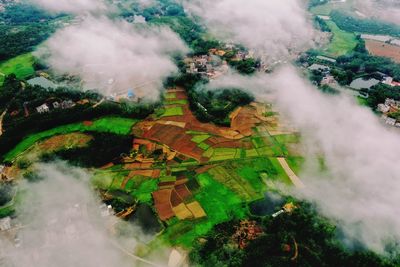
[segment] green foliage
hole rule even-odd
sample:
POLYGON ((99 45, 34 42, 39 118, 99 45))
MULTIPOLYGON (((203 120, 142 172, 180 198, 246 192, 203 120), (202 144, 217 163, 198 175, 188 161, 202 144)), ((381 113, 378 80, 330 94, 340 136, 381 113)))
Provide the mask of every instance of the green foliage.
POLYGON ((33 56, 29 53, 28 54, 24 54, 0 63, 0 86, 2 85, 6 75, 15 74, 17 79, 24 79, 29 77, 33 75, 34 74, 34 70, 33 63, 34 65, 34 60, 33 56))
POLYGON ((378 84, 370 89, 368 93, 369 93, 369 96, 367 100, 368 105, 373 108, 376 108, 378 104, 383 103, 385 102, 386 98, 390 98, 396 100, 400 100, 400 87, 393 87, 388 85, 382 84, 378 84))
POLYGON ((72 164, 82 167, 100 167, 108 163, 120 158, 121 154, 125 154, 129 153, 132 142, 132 136, 127 136, 118 134, 106 133, 92 133, 94 138, 86 147, 68 149, 55 152, 55 156, 64 160, 68 161, 72 164))
MULTIPOLYGON (((337 59, 337 66, 341 68, 341 70, 337 72, 347 73, 351 73, 353 77, 360 73, 373 74, 376 72, 381 72, 393 77, 393 78, 400 81, 400 65, 388 58, 369 55, 366 51, 362 42, 353 53, 342 56, 337 59)), ((340 82, 342 77, 338 77, 340 82)), ((333 72, 334 76, 337 74, 333 72)), ((344 79, 347 81, 349 79, 344 79)))
POLYGON ((6 204, 11 201, 14 195, 15 190, 13 186, 10 184, 2 184, 4 183, 0 184, 0 206, 2 206, 6 204))
POLYGON ((16 3, 14 4, 8 5, 4 11, 0 13, 0 39, 2 40, 0 43, 0 61, 8 59, 33 50, 35 46, 48 38, 54 31, 56 27, 53 23, 53 21, 64 15, 54 16, 37 8, 35 6, 23 3, 16 3))
POLYGON ((188 90, 188 96, 191 109, 195 115, 200 121, 207 122, 211 122, 215 123, 219 125, 230 126, 229 114, 238 107, 246 105, 253 101, 254 97, 243 91, 239 89, 231 88, 230 89, 226 88, 227 89, 210 90, 206 90, 196 89, 188 90))
POLYGON ((350 32, 355 32, 373 34, 385 35, 389 35, 399 37, 400 35, 400 26, 396 25, 396 24, 384 22, 373 19, 369 19, 359 18, 352 16, 347 12, 339 10, 333 10, 330 15, 331 19, 336 23, 339 28, 345 31, 350 32))
POLYGON ((238 61, 230 60, 228 61, 231 66, 237 69, 239 73, 244 74, 251 74, 255 72, 258 65, 259 65, 259 61, 255 60, 256 59, 248 58, 250 59, 246 59, 238 61))
POLYGON ((328 25, 325 20, 317 16, 314 17, 314 22, 315 26, 316 26, 323 32, 329 32, 333 31, 331 29, 328 25))
MULTIPOLYGON (((111 133, 121 135, 127 135, 131 132, 131 128, 138 120, 124 118, 112 117, 106 117, 94 121, 92 125, 85 125, 82 123, 78 123, 61 126, 54 128, 50 130, 33 134, 27 137, 12 150, 7 153, 4 157, 4 161, 11 161, 18 155, 29 148, 35 143, 46 138, 56 135, 69 133, 74 132, 100 132, 111 133)), ((112 142, 110 143, 104 143, 103 146, 109 146, 112 142)))
POLYGON ((341 30, 333 21, 327 21, 326 23, 327 25, 330 29, 333 35, 332 39, 328 46, 324 52, 325 53, 329 56, 336 57, 344 55, 350 52, 356 47, 357 43, 356 37, 355 34, 341 30))
POLYGON ((319 5, 323 5, 329 2, 327 1, 329 0, 310 0, 308 4, 308 7, 311 8, 319 5))
POLYGON ((262 225, 265 233, 248 245, 245 249, 241 250, 235 246, 236 240, 232 239, 234 228, 239 223, 233 220, 216 226, 205 237, 205 242, 196 244, 190 255, 190 260, 194 266, 264 266, 272 267, 291 266, 313 266, 334 267, 341 266, 364 267, 394 267, 395 265, 375 254, 363 250, 352 252, 343 247, 336 237, 335 227, 328 221, 317 214, 314 207, 306 203, 298 203, 298 207, 290 215, 284 214, 275 218, 267 217, 261 220, 257 219, 258 223, 262 225), (297 256, 293 260, 297 248, 297 256))

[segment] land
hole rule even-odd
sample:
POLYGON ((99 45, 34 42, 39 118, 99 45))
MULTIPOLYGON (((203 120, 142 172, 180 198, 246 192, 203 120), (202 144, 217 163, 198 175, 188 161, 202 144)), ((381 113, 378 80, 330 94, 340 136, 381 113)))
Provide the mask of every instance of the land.
POLYGON ((370 54, 377 56, 390 58, 394 61, 398 63, 400 63, 400 46, 396 45, 388 44, 387 43, 374 40, 365 40, 366 48, 370 54))

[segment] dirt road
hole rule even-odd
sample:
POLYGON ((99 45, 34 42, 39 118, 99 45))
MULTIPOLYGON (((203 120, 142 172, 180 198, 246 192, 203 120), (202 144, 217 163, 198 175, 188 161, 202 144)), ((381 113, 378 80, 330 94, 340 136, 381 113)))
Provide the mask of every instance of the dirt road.
POLYGON ((3 119, 7 112, 7 108, 0 116, 0 137, 3 133, 3 129, 2 124, 3 126, 3 119))
POLYGON ((288 164, 285 158, 279 157, 277 158, 280 164, 285 171, 288 176, 292 182, 296 187, 303 188, 306 186, 304 184, 300 179, 292 170, 288 164))

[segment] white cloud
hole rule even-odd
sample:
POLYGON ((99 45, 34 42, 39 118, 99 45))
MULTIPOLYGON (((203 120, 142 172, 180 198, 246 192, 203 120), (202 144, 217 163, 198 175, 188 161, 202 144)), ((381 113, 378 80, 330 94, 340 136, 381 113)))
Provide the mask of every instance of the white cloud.
POLYGON ((337 221, 344 231, 348 242, 356 240, 373 250, 382 253, 388 240, 400 240, 400 223, 398 203, 400 203, 400 164, 400 136, 398 130, 387 128, 379 120, 369 109, 359 106, 347 96, 332 96, 323 94, 303 79, 294 68, 285 67, 271 75, 259 74, 254 77, 233 75, 215 82, 209 87, 230 86, 239 86, 256 94, 260 100, 276 101, 277 108, 299 128, 304 138, 305 144, 312 153, 306 157, 310 160, 316 157, 315 152, 320 153, 324 158, 329 171, 322 173, 314 168, 307 168, 301 176, 306 185, 306 189, 297 193, 299 197, 315 202, 323 214, 337 221))
POLYGON ((254 0, 250 1, 242 0, 223 0, 219 1, 207 0, 185 0, 185 7, 191 12, 202 19, 208 27, 208 29, 218 37, 227 40, 232 40, 253 49, 264 52, 273 57, 277 57, 286 56, 291 50, 302 49, 311 45, 314 35, 314 31, 312 25, 308 20, 306 10, 303 2, 296 0, 289 1, 275 0, 254 0))
POLYGON ((47 61, 56 72, 72 74, 81 77, 85 88, 98 89, 105 94, 125 92, 132 87, 138 96, 150 99, 156 99, 162 86, 163 79, 178 70, 171 58, 172 53, 183 53, 188 50, 179 37, 168 28, 153 28, 145 26, 136 27, 124 21, 115 21, 105 18, 88 17, 81 25, 72 25, 59 31, 45 43, 50 56, 47 61))
POLYGON ((400 2, 397 0, 355 0, 354 3, 355 7, 362 13, 365 15, 379 20, 383 20, 389 22, 400 24, 400 2))
POLYGON ((133 252, 137 243, 136 238, 143 235, 139 228, 131 229, 129 225, 123 225, 131 234, 122 239, 112 234, 117 218, 100 216, 99 201, 95 195, 90 189, 89 174, 81 169, 71 167, 63 163, 45 164, 37 165, 40 174, 45 180, 34 184, 29 184, 21 189, 23 197, 21 205, 17 208, 18 220, 24 225, 19 230, 19 237, 21 241, 21 246, 17 248, 13 246, 1 235, 0 240, 0 255, 3 254, 13 266, 24 267, 38 266, 43 267, 106 267, 113 266, 130 267, 135 264, 135 260, 125 252, 133 252), (122 251, 119 246, 123 247, 127 251, 122 251))

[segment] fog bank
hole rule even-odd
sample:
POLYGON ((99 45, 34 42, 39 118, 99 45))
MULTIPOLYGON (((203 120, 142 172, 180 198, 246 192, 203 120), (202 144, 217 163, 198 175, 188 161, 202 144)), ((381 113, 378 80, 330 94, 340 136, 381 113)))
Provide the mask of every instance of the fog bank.
POLYGON ((185 8, 191 13, 201 18, 208 28, 216 37, 226 41, 233 41, 244 45, 249 48, 262 52, 268 55, 272 60, 287 55, 296 50, 301 50, 312 45, 312 40, 314 37, 314 30, 309 20, 304 3, 298 0, 293 1, 271 0, 254 0, 250 1, 242 0, 223 0, 219 1, 207 0, 185 0, 185 8))
POLYGON ((138 266, 135 260, 130 255, 123 251, 115 244, 119 244, 129 252, 133 252, 137 241, 142 234, 139 229, 123 224, 125 236, 121 239, 113 235, 115 225, 119 220, 115 217, 101 217, 99 208, 100 202, 90 189, 89 174, 81 169, 75 168, 62 163, 55 164, 41 164, 37 166, 39 175, 45 179, 39 182, 27 184, 21 188, 23 197, 21 205, 17 209, 18 219, 22 224, 18 235, 22 245, 16 248, 7 241, 0 237, 0 254, 5 255, 11 265, 17 267, 30 267, 34 266, 47 267, 105 267, 116 266, 127 267, 138 266))

